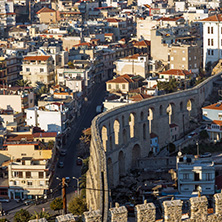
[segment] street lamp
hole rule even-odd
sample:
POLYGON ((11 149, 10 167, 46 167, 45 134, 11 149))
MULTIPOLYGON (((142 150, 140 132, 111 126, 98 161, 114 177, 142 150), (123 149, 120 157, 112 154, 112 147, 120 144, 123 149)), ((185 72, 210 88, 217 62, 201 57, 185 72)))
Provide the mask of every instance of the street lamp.
POLYGON ((196 141, 197 149, 197 155, 199 158, 199 143, 200 142, 196 141))
POLYGON ((71 177, 77 181, 77 192, 79 196, 80 194, 80 193, 79 186, 80 188, 79 183, 79 179, 75 177, 71 177))

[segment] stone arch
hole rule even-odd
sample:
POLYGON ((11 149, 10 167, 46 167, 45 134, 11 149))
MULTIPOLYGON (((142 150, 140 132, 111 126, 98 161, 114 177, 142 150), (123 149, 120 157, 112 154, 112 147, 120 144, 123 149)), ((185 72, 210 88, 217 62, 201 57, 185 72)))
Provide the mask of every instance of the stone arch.
POLYGON ((112 159, 110 158, 109 157, 107 161, 108 169, 108 173, 109 183, 110 187, 113 187, 114 186, 114 182, 113 169, 112 159))
POLYGON ((120 128, 120 124, 118 120, 116 119, 114 122, 113 126, 114 130, 115 141, 115 145, 119 145, 119 140, 120 140, 119 136, 120 128))
POLYGON ((163 114, 163 107, 164 106, 160 105, 159 110, 159 115, 162 116, 163 114))
POLYGON ((125 125, 125 118, 126 117, 122 116, 122 127, 126 126, 125 125))
POLYGON ((109 145, 111 151, 113 148, 112 136, 110 136, 109 141, 109 145))
POLYGON ((137 162, 138 158, 142 157, 141 156, 141 149, 139 145, 137 144, 135 144, 132 150, 132 164, 131 162, 132 169, 137 167, 137 162))
POLYGON ((120 151, 119 154, 118 158, 119 168, 119 177, 126 175, 125 174, 125 157, 123 151, 120 151))
POLYGON ((174 123, 175 119, 175 104, 174 103, 170 103, 167 108, 166 111, 168 115, 169 119, 169 124, 170 124, 174 123))
POLYGON ((129 118, 130 133, 130 138, 134 138, 135 136, 135 129, 136 115, 135 113, 130 113, 129 118))
POLYGON ((181 100, 180 105, 180 111, 183 111, 183 102, 181 100))
POLYGON ((144 117, 144 115, 143 110, 140 114, 140 120, 143 121, 144 117))
POLYGON ((123 144, 127 144, 127 133, 126 129, 123 129, 123 136, 122 134, 123 138, 123 144))
POLYGON ((154 117, 154 112, 155 112, 154 108, 149 108, 148 113, 149 128, 149 130, 150 134, 152 131, 152 124, 154 117))
POLYGON ((187 108, 186 106, 188 113, 189 111, 189 115, 190 121, 191 119, 196 117, 196 112, 195 103, 194 99, 189 99, 187 102, 187 108))
POLYGON ((102 137, 103 149, 104 147, 105 153, 107 150, 107 140, 108 142, 107 130, 106 126, 103 126, 102 129, 101 133, 102 137))
POLYGON ((143 140, 146 140, 146 136, 147 132, 146 127, 146 123, 144 123, 143 126, 143 140))

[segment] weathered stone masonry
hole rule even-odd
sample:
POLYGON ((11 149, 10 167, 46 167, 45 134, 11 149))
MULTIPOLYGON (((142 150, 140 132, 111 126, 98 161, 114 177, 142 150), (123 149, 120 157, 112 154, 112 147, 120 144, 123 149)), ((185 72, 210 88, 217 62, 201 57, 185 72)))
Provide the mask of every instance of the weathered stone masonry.
POLYGON ((179 92, 156 97, 110 110, 95 117, 92 122, 91 128, 92 136, 90 148, 90 152, 89 169, 87 173, 87 205, 93 210, 100 210, 104 222, 108 220, 109 193, 109 189, 118 185, 120 176, 124 175, 131 169, 137 167, 137 159, 148 156, 150 144, 150 133, 152 132, 158 135, 160 148, 166 145, 169 141, 169 124, 174 123, 178 125, 180 130, 180 136, 192 129, 192 121, 200 120, 201 116, 201 109, 202 105, 206 99, 211 93, 213 88, 213 82, 221 78, 221 73, 209 78, 194 88, 179 92))
MULTIPOLYGON (((214 194, 215 204, 215 213, 208 215, 208 202, 205 196, 200 197, 196 197, 190 198, 190 214, 189 218, 183 220, 183 221, 188 222, 221 222, 222 220, 221 208, 222 204, 222 194, 214 194)), ((182 222, 182 201, 180 200, 172 200, 163 202, 164 212, 164 220, 158 220, 158 222, 162 221, 167 222, 182 222)), ((135 206, 135 221, 140 222, 156 222, 156 211, 154 203, 146 203, 135 206)), ((119 207, 117 203, 114 208, 109 209, 110 215, 107 221, 110 222, 127 222, 128 220, 127 214, 127 210, 125 206, 119 207)), ((102 221, 102 217, 99 211, 90 211, 84 213, 85 222, 95 222, 102 221), (99 216, 100 220, 97 220, 99 216)))

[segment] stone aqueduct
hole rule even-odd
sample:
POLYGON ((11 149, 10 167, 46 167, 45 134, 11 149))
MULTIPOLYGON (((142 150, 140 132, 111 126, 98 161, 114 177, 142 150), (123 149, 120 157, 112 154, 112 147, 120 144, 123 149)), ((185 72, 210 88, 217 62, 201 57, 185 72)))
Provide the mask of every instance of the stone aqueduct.
POLYGON ((95 117, 92 122, 91 129, 92 135, 90 149, 89 169, 87 173, 87 205, 93 210, 99 209, 102 213, 103 221, 107 221, 107 216, 109 205, 109 189, 118 185, 120 176, 124 175, 131 169, 137 167, 137 159, 147 156, 150 150, 150 132, 155 133, 158 137, 160 147, 166 146, 169 142, 170 124, 175 122, 179 127, 179 132, 180 136, 192 129, 191 122, 201 119, 201 108, 205 100, 211 93, 213 88, 213 84, 216 80, 221 79, 221 73, 209 78, 194 88, 183 91, 147 99, 137 103, 127 105, 110 110, 95 117))

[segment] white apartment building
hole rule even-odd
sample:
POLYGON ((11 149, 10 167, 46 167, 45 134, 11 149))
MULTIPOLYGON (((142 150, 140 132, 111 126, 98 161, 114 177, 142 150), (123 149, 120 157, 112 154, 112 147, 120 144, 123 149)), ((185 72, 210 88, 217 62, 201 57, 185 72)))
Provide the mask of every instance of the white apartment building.
POLYGON ((9 199, 23 199, 37 197, 41 197, 46 194, 47 190, 48 190, 51 176, 50 172, 48 168, 47 160, 43 159, 34 159, 31 157, 24 157, 21 159, 17 159, 17 160, 10 163, 8 167, 8 173, 9 187, 8 191, 9 199))
POLYGON ((26 121, 27 125, 40 127, 42 129, 47 132, 54 132, 63 133, 67 128, 68 123, 68 119, 66 115, 68 111, 68 108, 63 109, 63 105, 59 103, 53 103, 42 107, 34 107, 26 110, 26 121))
POLYGON ((26 80, 30 81, 32 86, 35 86, 37 81, 45 84, 47 85, 52 84, 55 82, 55 76, 54 69, 53 58, 50 56, 45 56, 41 55, 43 56, 28 56, 24 57, 23 63, 22 66, 22 70, 20 73, 23 77, 24 80, 26 80))
POLYGON ((124 58, 122 58, 114 62, 114 63, 116 66, 116 67, 115 71, 117 75, 122 75, 126 74, 139 75, 144 78, 145 78, 148 76, 149 70, 149 65, 148 56, 146 55, 133 54, 135 55, 128 56, 124 58))
POLYGON ((202 195, 213 195, 215 192, 215 168, 214 163, 211 159, 207 158, 194 158, 193 156, 187 155, 180 155, 178 156, 177 157, 177 166, 178 186, 178 190, 180 194, 188 196, 188 195, 197 194, 200 190, 202 195))
POLYGON ((210 61, 212 63, 217 61, 222 58, 222 16, 221 14, 218 14, 211 16, 200 21, 203 23, 203 66, 205 69, 207 65, 210 61))

